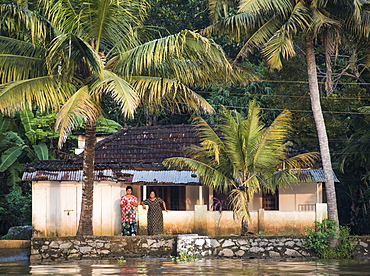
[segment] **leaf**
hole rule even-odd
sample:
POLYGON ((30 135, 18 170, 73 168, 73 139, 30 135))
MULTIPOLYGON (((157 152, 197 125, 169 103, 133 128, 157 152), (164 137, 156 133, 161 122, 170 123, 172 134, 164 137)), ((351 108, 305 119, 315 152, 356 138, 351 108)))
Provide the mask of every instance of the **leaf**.
POLYGON ((33 145, 33 148, 35 152, 38 159, 39 160, 48 160, 49 158, 49 151, 47 145, 43 142, 40 143, 36 145, 33 145))
POLYGON ((10 148, 3 153, 1 157, 0 172, 3 172, 12 165, 14 164, 14 163, 21 154, 22 152, 22 147, 16 146, 10 148))
POLYGON ((27 137, 33 144, 36 143, 36 139, 32 126, 32 121, 34 118, 32 111, 27 107, 23 110, 20 110, 20 118, 22 122, 25 133, 27 137))
POLYGON ((5 132, 8 128, 10 122, 9 118, 4 117, 0 116, 0 132, 5 132))

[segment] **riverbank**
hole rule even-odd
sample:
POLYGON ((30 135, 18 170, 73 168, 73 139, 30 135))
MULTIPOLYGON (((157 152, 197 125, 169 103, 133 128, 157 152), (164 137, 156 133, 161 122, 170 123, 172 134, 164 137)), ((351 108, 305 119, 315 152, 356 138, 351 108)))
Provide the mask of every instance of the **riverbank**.
MULTIPOLYGON (((0 251, 11 252, 11 249, 22 249, 21 252, 30 252, 29 257, 31 261, 44 261, 63 260, 136 258, 146 257, 157 258, 175 256, 181 253, 198 257, 199 258, 234 258, 257 259, 309 259, 316 258, 314 252, 304 246, 305 237, 300 236, 202 236, 190 234, 189 235, 167 236, 146 236, 124 237, 118 236, 50 237, 36 237, 29 241, 23 240, 19 241, 13 240, 0 240, 0 249, 8 249, 0 251)), ((370 259, 369 251, 370 247, 370 236, 356 237, 354 243, 356 244, 354 258, 357 259, 370 259)))
POLYGON ((76 259, 97 258, 102 259, 136 257, 146 257, 157 258, 175 256, 181 254, 190 255, 200 258, 241 258, 252 259, 275 258, 305 258, 309 259, 316 258, 315 252, 304 246, 305 237, 293 236, 199 236, 195 234, 188 235, 166 236, 138 236, 130 237, 112 236, 58 237, 43 238, 39 237, 32 238, 30 256, 31 261, 66 259, 64 260, 76 259))

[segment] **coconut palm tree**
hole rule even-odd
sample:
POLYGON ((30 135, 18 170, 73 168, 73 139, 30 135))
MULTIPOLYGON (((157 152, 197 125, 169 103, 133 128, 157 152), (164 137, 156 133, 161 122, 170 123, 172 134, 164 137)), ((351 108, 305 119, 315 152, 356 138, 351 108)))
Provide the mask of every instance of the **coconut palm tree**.
POLYGON ((297 181, 297 170, 303 166, 311 165, 318 155, 317 153, 307 153, 288 158, 284 154, 286 147, 285 138, 287 138, 291 113, 285 109, 273 122, 268 128, 261 121, 260 109, 253 100, 249 104, 248 117, 243 117, 239 112, 223 109, 222 124, 212 127, 201 118, 196 118, 194 122, 200 141, 200 145, 188 148, 187 157, 176 157, 167 159, 162 163, 169 167, 186 168, 197 172, 202 179, 202 183, 220 192, 229 193, 230 203, 236 215, 242 222, 242 234, 248 232, 244 224, 250 219, 248 205, 256 193, 263 191, 275 193, 277 186, 283 187, 297 181))
MULTIPOLYGON (((239 13, 234 16, 225 19, 211 26, 204 31, 205 34, 217 33, 226 34, 237 40, 243 39, 245 42, 236 59, 244 57, 255 48, 260 49, 271 68, 282 69, 282 58, 287 59, 295 55, 294 38, 300 35, 304 35, 308 78, 312 109, 317 130, 325 178, 329 218, 337 223, 337 230, 339 230, 339 224, 336 197, 328 139, 320 101, 320 94, 317 77, 314 40, 320 32, 334 26, 338 27, 343 26, 342 30, 350 31, 358 37, 368 37, 368 29, 369 23, 368 14, 363 12, 365 1, 353 0, 332 1, 310 0, 241 0, 239 4, 239 13)), ((331 245, 335 245, 335 239, 331 245)))
POLYGON ((81 118, 86 121, 86 141, 83 164, 84 178, 80 220, 77 235, 92 235, 93 186, 94 180, 95 131, 98 116, 102 114, 100 104, 103 97, 111 97, 121 109, 124 115, 133 116, 136 107, 141 103, 152 109, 168 106, 173 110, 186 109, 209 112, 213 109, 204 99, 189 88, 196 84, 202 84, 220 78, 227 79, 232 73, 231 67, 219 46, 195 32, 186 31, 170 36, 153 39, 143 23, 149 4, 144 0, 117 1, 99 0, 54 0, 38 0, 36 12, 13 5, 0 5, 0 82, 0 111, 7 115, 28 108, 36 108, 41 112, 58 112, 56 127, 60 132, 60 146, 81 118))

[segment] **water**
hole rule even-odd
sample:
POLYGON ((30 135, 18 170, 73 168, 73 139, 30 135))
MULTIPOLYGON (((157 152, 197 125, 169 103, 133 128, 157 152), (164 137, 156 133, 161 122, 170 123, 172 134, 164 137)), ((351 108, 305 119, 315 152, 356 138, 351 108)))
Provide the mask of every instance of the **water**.
POLYGON ((258 275, 334 275, 370 275, 370 260, 358 261, 340 261, 334 260, 324 261, 320 260, 314 261, 286 261, 238 259, 210 259, 199 260, 194 262, 180 263, 173 262, 169 259, 128 259, 122 262, 117 260, 86 260, 74 261, 29 263, 28 259, 19 260, 20 254, 17 258, 8 262, 0 262, 0 275, 79 275, 83 276, 92 275, 123 275, 127 276, 142 275, 189 275, 193 276, 200 275, 219 275, 228 276, 249 275, 253 276, 258 275))

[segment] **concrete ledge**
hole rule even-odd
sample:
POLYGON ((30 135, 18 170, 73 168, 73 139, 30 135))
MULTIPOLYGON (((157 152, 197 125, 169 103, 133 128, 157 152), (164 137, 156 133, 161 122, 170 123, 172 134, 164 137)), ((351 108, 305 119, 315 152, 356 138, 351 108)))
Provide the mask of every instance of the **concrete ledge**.
POLYGON ((0 240, 0 249, 7 248, 12 248, 17 249, 15 248, 24 249, 30 248, 31 244, 30 240, 0 240))

